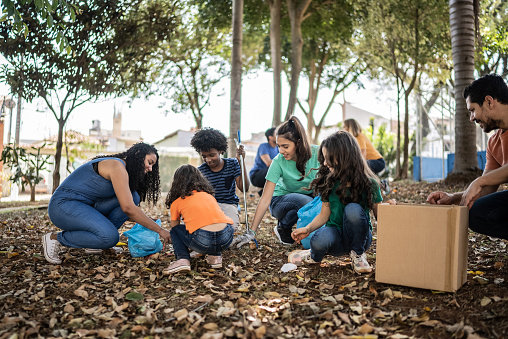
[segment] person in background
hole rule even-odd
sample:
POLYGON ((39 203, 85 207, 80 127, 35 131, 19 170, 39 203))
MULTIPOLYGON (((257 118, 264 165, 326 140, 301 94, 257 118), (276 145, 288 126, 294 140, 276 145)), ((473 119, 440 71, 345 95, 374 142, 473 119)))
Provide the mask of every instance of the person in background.
POLYGON ((257 230, 268 207, 271 215, 277 219, 278 223, 274 231, 280 242, 284 245, 291 245, 295 242, 291 236, 292 228, 298 220, 297 212, 302 207, 314 199, 312 190, 306 189, 314 178, 319 164, 317 158, 319 146, 315 145, 310 145, 305 130, 299 119, 293 116, 277 127, 275 132, 279 153, 273 160, 268 170, 262 195, 258 203, 252 223, 251 228, 242 235, 236 237, 233 242, 238 248, 251 241, 255 238, 257 230))
POLYGON ((372 271, 365 254, 372 242, 372 227, 370 219, 370 209, 377 217, 377 204, 382 201, 380 189, 377 177, 368 167, 354 138, 351 134, 344 131, 339 131, 326 138, 321 144, 318 158, 321 165, 315 179, 309 184, 315 193, 320 195, 323 202, 321 211, 309 225, 292 231, 292 236, 295 241, 300 241, 316 230, 310 241, 310 250, 292 251, 287 260, 297 265, 303 262, 312 263, 320 263, 326 254, 338 257, 346 254, 350 254, 352 267, 356 273, 367 273, 372 271))
POLYGON ((222 259, 221 252, 229 247, 233 239, 234 232, 231 218, 227 217, 221 209, 213 196, 214 190, 209 182, 198 169, 191 165, 182 165, 175 172, 171 187, 165 202, 166 207, 170 209, 171 225, 170 235, 176 259, 162 274, 170 274, 182 271, 190 271, 190 254, 189 249, 201 254, 206 254, 208 264, 213 268, 222 268, 222 259), (185 224, 180 224, 181 217, 185 224))
POLYGON ((245 152, 242 144, 237 150, 236 158, 223 158, 222 156, 227 150, 227 139, 225 135, 217 129, 209 128, 204 128, 197 131, 191 140, 191 145, 200 155, 204 162, 198 168, 210 182, 215 192, 215 198, 226 215, 233 220, 233 227, 235 231, 239 228, 239 216, 238 209, 239 199, 236 193, 236 187, 242 192, 249 190, 249 182, 245 166, 243 163, 244 172, 242 174, 240 163, 240 158, 245 159, 245 152), (245 188, 243 185, 242 175, 245 177, 245 188))
POLYGON ((59 254, 63 246, 96 250, 111 248, 119 242, 119 236, 118 229, 128 220, 138 223, 145 227, 158 233, 166 241, 170 241, 170 234, 151 219, 138 207, 139 203, 146 200, 155 205, 160 195, 159 158, 157 151, 153 146, 141 142, 134 145, 125 152, 107 156, 99 156, 84 164, 71 173, 61 184, 53 194, 48 205, 48 214, 53 224, 64 231, 57 233, 48 233, 42 237, 43 242, 44 254, 47 261, 54 264, 61 264, 61 259, 59 254))
MULTIPOLYGON (((361 153, 363 157, 367 160, 367 163, 371 170, 377 175, 385 169, 386 165, 385 161, 381 154, 376 150, 374 146, 371 142, 365 135, 362 131, 362 129, 358 122, 354 119, 348 119, 343 122, 344 130, 352 134, 356 139, 360 147, 361 153)), ((388 180, 384 179, 385 180, 381 180, 381 184, 385 192, 389 192, 388 180)))
POLYGON ((474 232, 508 240, 508 222, 505 212, 508 201, 508 190, 497 191, 500 185, 508 182, 508 128, 508 86, 501 76, 494 74, 488 74, 474 81, 464 89, 463 96, 470 114, 470 120, 480 125, 486 134, 494 129, 498 130, 489 138, 486 153, 486 162, 483 175, 472 181, 465 191, 452 194, 444 192, 432 192, 427 199, 428 203, 444 205, 459 204, 469 207, 469 226, 474 232))
POLYGON ((276 142, 275 133, 275 127, 271 127, 265 131, 265 135, 267 142, 261 144, 258 148, 256 156, 254 161, 254 165, 249 173, 250 181, 254 186, 262 188, 258 193, 261 197, 266 180, 265 178, 272 160, 279 152, 276 142))

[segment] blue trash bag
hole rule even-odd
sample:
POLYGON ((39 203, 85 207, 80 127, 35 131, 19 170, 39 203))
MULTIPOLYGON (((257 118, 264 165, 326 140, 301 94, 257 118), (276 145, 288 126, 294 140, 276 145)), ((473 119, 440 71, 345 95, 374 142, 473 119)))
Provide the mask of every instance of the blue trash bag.
MULTIPOLYGON (((298 216, 297 224, 296 228, 300 228, 306 226, 320 213, 322 205, 321 196, 316 196, 312 201, 308 203, 298 210, 297 214, 298 216)), ((316 231, 311 232, 307 237, 301 240, 302 246, 306 249, 310 249, 310 240, 314 234, 318 230, 314 230, 316 231)))
MULTIPOLYGON (((156 253, 160 252, 163 248, 163 244, 160 238, 158 233, 147 228, 137 223, 129 230, 122 233, 128 237, 128 246, 130 253, 132 257, 142 257, 150 255, 156 253)), ((159 218, 156 222, 161 227, 161 221, 159 218)))

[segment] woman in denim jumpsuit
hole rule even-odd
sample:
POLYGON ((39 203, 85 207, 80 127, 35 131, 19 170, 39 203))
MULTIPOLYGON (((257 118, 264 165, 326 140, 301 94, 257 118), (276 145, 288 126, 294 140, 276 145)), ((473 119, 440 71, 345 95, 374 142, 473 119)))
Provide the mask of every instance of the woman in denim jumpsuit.
POLYGON ((100 156, 79 167, 64 180, 52 196, 48 208, 48 214, 51 220, 63 232, 55 233, 49 233, 43 236, 44 255, 47 261, 54 264, 61 264, 59 255, 62 246, 78 248, 103 249, 110 248, 117 244, 119 237, 118 229, 128 220, 138 223, 158 233, 164 240, 169 241, 170 237, 169 232, 161 228, 138 207, 139 203, 147 198, 150 203, 156 203, 160 195, 159 183, 160 185, 157 150, 152 146, 144 143, 137 143, 125 152, 108 156, 100 156))

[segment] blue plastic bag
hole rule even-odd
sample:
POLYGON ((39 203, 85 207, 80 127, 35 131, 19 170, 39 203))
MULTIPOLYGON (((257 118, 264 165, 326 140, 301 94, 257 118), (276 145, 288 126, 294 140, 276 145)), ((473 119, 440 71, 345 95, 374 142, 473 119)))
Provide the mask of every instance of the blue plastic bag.
MULTIPOLYGON (((128 237, 128 246, 130 253, 132 257, 142 257, 150 255, 159 252, 163 249, 163 245, 158 233, 147 228, 137 223, 132 227, 132 229, 125 232, 123 234, 128 237)), ((156 222, 161 227, 161 221, 159 218, 156 222)))
MULTIPOLYGON (((300 228, 306 226, 320 213, 322 205, 321 196, 316 196, 313 200, 299 209, 297 213, 298 217, 297 224, 296 228, 300 228)), ((302 246, 306 249, 310 249, 310 240, 314 234, 318 230, 314 230, 316 231, 311 232, 307 237, 301 240, 302 246)))

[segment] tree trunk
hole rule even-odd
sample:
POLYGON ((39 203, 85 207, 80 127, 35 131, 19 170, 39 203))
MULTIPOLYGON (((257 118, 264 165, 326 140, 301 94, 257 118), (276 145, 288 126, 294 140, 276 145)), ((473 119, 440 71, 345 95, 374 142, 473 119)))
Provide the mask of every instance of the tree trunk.
POLYGON ((305 12, 312 0, 287 0, 288 5, 288 9, 291 25, 291 66, 290 93, 287 111, 286 113, 285 120, 289 119, 290 116, 294 114, 294 110, 297 100, 297 93, 299 81, 299 77, 302 67, 302 55, 303 41, 301 29, 301 25, 305 17, 305 12))
POLYGON ((400 148, 401 150, 400 143, 401 138, 400 123, 400 87, 399 78, 396 79, 397 85, 397 101, 396 99, 397 105, 397 131, 396 152, 396 167, 395 172, 396 174, 394 179, 399 181, 399 175, 401 170, 400 155, 400 148))
POLYGON ((469 115, 463 95, 464 88, 472 82, 474 78, 474 48, 475 44, 474 27, 474 17, 473 0, 449 0, 450 12, 450 19, 451 39, 455 81, 454 86, 455 101, 456 105, 455 122, 455 143, 456 147, 455 152, 455 161, 452 174, 466 174, 472 171, 478 170, 475 141, 476 137, 475 124, 469 120, 469 115))
POLYGON ((54 192, 58 187, 60 183, 60 167, 62 151, 63 141, 63 131, 65 124, 66 120, 63 119, 63 118, 59 118, 61 119, 58 119, 58 134, 57 139, 56 150, 54 158, 55 158, 55 163, 54 161, 55 168, 53 174, 53 188, 52 192, 54 192))
POLYGON ((273 72, 274 94, 274 105, 272 125, 273 127, 278 126, 281 122, 281 80, 282 62, 281 39, 281 6, 282 0, 272 0, 269 2, 270 6, 271 19, 270 26, 270 36, 271 58, 273 72))
POLYGON ((35 202, 35 196, 36 192, 35 191, 35 186, 37 185, 32 185, 32 183, 30 183, 31 192, 30 197, 30 202, 35 202))
POLYGON ((405 116, 404 125, 404 137, 403 156, 403 160, 400 174, 398 179, 407 179, 408 177, 409 150, 409 98, 412 88, 405 91, 405 109, 404 118, 405 116))
POLYGON ((236 155, 236 145, 234 141, 241 126, 241 91, 242 69, 242 61, 243 21, 243 0, 233 0, 233 22, 232 26, 233 34, 232 62, 231 77, 230 122, 229 149, 228 156, 233 157, 236 155))

